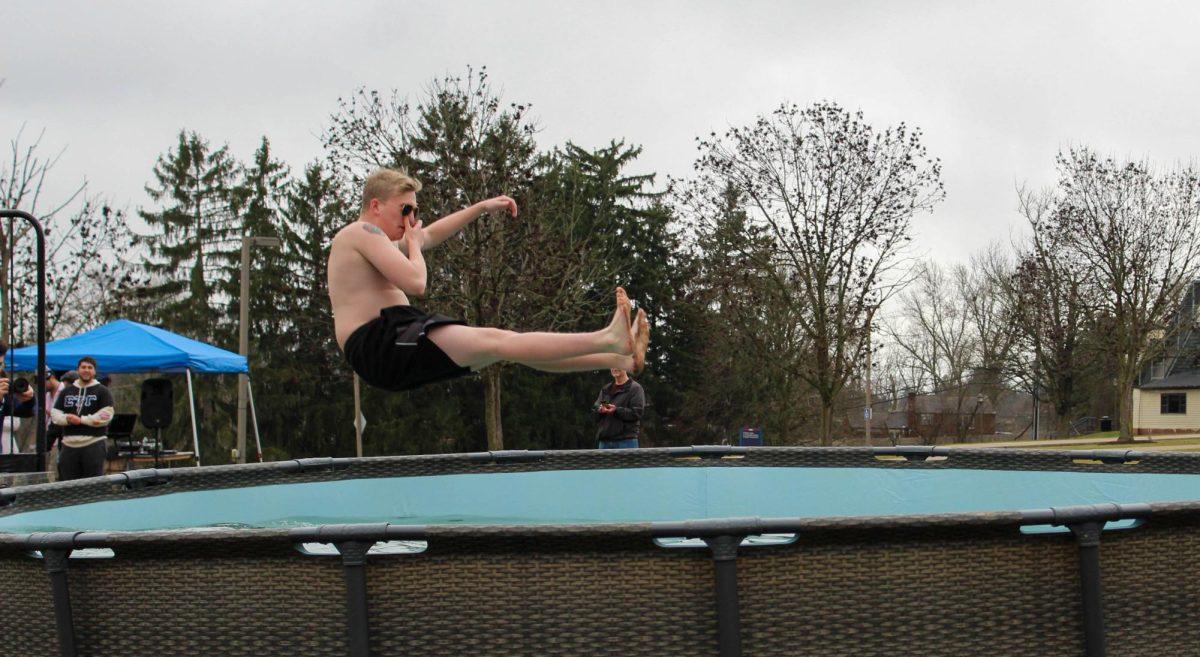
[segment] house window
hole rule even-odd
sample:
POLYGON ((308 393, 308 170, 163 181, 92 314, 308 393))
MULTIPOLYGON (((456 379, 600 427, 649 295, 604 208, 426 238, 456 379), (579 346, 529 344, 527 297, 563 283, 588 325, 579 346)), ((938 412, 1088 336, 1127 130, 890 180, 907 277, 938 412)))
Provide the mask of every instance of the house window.
POLYGON ((1167 359, 1161 359, 1151 365, 1151 379, 1160 379, 1165 378, 1167 371, 1167 359))
POLYGON ((1160 414, 1186 414, 1186 393, 1163 393, 1160 398, 1160 414))

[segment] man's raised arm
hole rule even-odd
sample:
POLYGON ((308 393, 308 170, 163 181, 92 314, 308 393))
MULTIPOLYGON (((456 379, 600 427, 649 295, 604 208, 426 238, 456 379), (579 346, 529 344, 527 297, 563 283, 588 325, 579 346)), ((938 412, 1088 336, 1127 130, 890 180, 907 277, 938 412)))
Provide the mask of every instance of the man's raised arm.
POLYGON ((441 243, 484 214, 491 212, 506 210, 515 218, 519 212, 516 202, 508 196, 499 196, 477 203, 432 222, 424 229, 425 235, 424 249, 429 249, 441 243))

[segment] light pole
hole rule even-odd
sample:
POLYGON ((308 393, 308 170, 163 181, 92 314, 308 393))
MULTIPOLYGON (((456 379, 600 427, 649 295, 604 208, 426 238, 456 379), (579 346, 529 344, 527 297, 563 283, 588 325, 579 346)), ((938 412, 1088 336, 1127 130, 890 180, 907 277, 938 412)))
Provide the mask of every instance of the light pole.
MULTIPOLYGON (((242 240, 240 288, 239 347, 239 354, 248 359, 249 299, 249 284, 250 246, 280 247, 282 243, 278 237, 257 237, 243 236, 242 240)), ((238 379, 237 456, 237 463, 246 463, 246 420, 248 389, 248 374, 239 372, 238 379)))
MULTIPOLYGON (((872 356, 871 339, 872 321, 873 313, 868 315, 866 326, 866 340, 867 344, 866 355, 865 407, 864 414, 864 418, 865 446, 871 447, 872 418, 873 414, 872 403, 872 356)), ((886 421, 885 423, 885 434, 886 432, 886 421)))

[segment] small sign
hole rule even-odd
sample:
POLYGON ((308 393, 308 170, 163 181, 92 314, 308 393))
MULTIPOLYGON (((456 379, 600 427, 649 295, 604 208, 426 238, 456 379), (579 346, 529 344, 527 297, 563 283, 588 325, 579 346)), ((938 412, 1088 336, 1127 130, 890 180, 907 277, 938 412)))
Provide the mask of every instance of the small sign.
POLYGON ((367 421, 364 415, 360 411, 360 413, 355 423, 354 423, 357 430, 361 433, 365 428, 367 421))
POLYGON ((763 446, 763 434, 764 432, 762 427, 758 427, 742 426, 739 432, 739 446, 763 446))
POLYGON ((872 412, 872 408, 868 406, 864 408, 864 412, 863 414, 865 420, 869 420, 873 418, 872 412))

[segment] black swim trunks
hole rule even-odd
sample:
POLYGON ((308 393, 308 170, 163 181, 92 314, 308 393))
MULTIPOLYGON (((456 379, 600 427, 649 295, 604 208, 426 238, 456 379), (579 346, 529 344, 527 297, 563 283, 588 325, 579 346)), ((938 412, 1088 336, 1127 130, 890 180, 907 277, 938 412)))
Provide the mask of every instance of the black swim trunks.
POLYGON ((459 366, 426 336, 427 331, 436 326, 450 324, 466 325, 464 321, 436 314, 429 315, 412 306, 400 305, 381 309, 379 316, 356 329, 346 341, 344 353, 353 370, 367 383, 375 387, 393 391, 409 390, 434 382, 456 378, 472 373, 469 368, 459 366))

